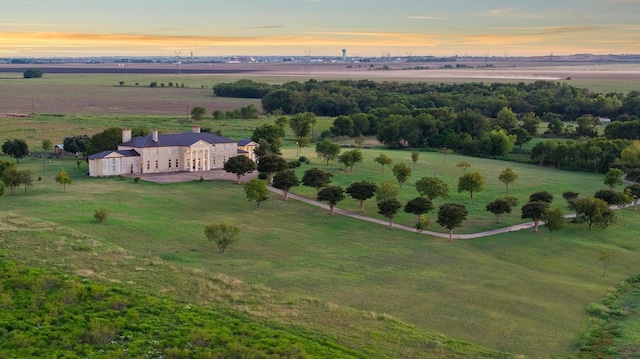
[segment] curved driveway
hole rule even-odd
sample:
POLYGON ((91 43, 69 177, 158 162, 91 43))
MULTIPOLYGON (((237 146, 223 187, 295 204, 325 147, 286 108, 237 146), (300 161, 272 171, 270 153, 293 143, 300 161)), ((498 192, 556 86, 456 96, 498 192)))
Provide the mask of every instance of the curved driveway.
MULTIPOLYGON (((534 222, 527 222, 519 224, 487 231, 469 234, 453 234, 452 239, 471 239, 478 238, 505 233, 517 231, 534 227, 534 222)), ((366 216, 334 207, 334 213, 339 214, 353 218, 383 225, 389 227, 389 221, 382 220, 366 216)), ((289 193, 287 197, 293 199, 329 210, 329 206, 321 202, 294 194, 289 193)), ((419 234, 434 236, 449 239, 449 233, 444 233, 424 230, 419 234)), ((391 227, 416 233, 416 228, 404 225, 392 223, 391 227)), ((284 195, 283 191, 269 186, 267 187, 270 191, 277 194, 284 195)), ((563 216, 566 218, 573 218, 577 215, 574 213, 563 216)), ((615 210, 620 208, 620 206, 610 206, 615 210)), ((541 221, 538 226, 541 226, 545 223, 541 221)))

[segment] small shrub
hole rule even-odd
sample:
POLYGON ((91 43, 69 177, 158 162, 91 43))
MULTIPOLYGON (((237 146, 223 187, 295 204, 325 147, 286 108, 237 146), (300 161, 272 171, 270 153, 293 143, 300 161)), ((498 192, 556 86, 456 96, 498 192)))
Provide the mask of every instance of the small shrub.
POLYGON ((201 175, 199 181, 202 182, 204 181, 203 175, 202 177, 201 175))
POLYGON ((106 320, 102 319, 92 319, 88 327, 85 331, 82 336, 83 341, 90 344, 101 345, 105 345, 113 341, 116 337, 116 330, 114 326, 106 320))
POLYGON ((139 82, 137 82, 136 81, 135 86, 139 86, 139 82))
POLYGON ((119 86, 124 86, 125 82, 124 81, 120 81, 119 84, 119 86))
POLYGON ((42 177, 40 176, 38 176, 38 181, 41 181, 42 179, 42 177))
POLYGON ((305 156, 300 156, 298 160, 299 161, 302 163, 309 164, 311 164, 311 161, 305 156))
POLYGON ((301 166, 301 162, 297 160, 293 160, 289 162, 289 167, 293 169, 294 168, 296 168, 301 166))
POLYGON ((261 171, 258 175, 258 179, 265 180, 267 180, 269 178, 268 173, 262 172, 261 171))
POLYGON ((23 77, 26 79, 31 78, 39 78, 43 77, 44 73, 42 70, 38 69, 28 69, 23 73, 23 77))
POLYGON ((140 177, 134 177, 133 180, 134 183, 139 183, 140 179, 140 177))
POLYGON ((94 218, 99 222, 97 223, 102 223, 106 220, 108 213, 106 209, 102 208, 98 209, 96 209, 94 213, 94 218))
POLYGON ((149 86, 150 87, 157 87, 157 82, 153 81, 155 82, 151 82, 149 86))
POLYGON ((72 246, 72 250, 77 251, 81 251, 86 252, 91 251, 92 247, 90 245, 86 244, 82 243, 84 244, 76 244, 72 246))

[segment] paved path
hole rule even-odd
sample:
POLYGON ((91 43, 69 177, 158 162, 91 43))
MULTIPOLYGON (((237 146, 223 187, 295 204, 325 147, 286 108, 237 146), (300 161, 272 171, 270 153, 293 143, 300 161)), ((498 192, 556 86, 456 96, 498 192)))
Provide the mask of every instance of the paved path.
MULTIPOLYGON (((511 232, 534 228, 535 224, 533 221, 487 231, 469 234, 453 234, 452 239, 471 239, 511 232)), ((378 219, 334 207, 334 213, 382 225, 389 226, 389 221, 378 219)), ((316 200, 290 193, 289 192, 288 198, 296 200, 329 210, 329 206, 316 200)), ((424 230, 419 234, 449 239, 449 233, 444 233, 424 230)), ((412 232, 416 233, 416 228, 400 224, 393 223, 390 227, 412 232)), ((270 191, 277 194, 284 195, 283 191, 269 186, 267 187, 270 191)), ((576 217, 575 213, 564 215, 567 219, 576 217)), ((620 209, 620 206, 611 206, 610 208, 615 210, 620 209)), ((544 221, 540 221, 539 227, 544 225, 544 221)))
MULTIPOLYGON (((533 222, 528 222, 520 224, 488 231, 469 234, 453 234, 453 239, 471 239, 526 229, 535 227, 533 222)), ((381 220, 341 209, 334 207, 334 213, 344 215, 349 217, 374 223, 389 226, 389 222, 385 220, 381 220)), ((294 194, 289 193, 288 198, 296 200, 329 210, 329 206, 321 202, 294 194)), ((449 233, 444 233, 424 230, 419 234, 434 236, 449 239, 449 233)), ((391 227, 416 233, 415 227, 408 226, 400 224, 393 223, 391 227)), ((282 195, 284 195, 283 191, 272 187, 268 187, 269 191, 282 195)))

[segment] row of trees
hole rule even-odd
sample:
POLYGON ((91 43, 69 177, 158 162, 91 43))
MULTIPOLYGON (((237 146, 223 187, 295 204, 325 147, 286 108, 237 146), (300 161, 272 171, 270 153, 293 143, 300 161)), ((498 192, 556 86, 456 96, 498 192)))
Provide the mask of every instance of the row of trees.
MULTIPOLYGON (((9 187, 10 194, 16 194, 17 188, 24 187, 24 194, 27 194, 28 190, 33 187, 34 179, 34 174, 29 170, 19 170, 15 164, 7 161, 0 160, 0 178, 2 186, 2 193, 4 193, 5 187, 9 187)), ((66 185, 72 183, 72 180, 65 170, 60 170, 56 176, 55 181, 63 185, 66 192, 66 185)))
POLYGON ((640 166, 640 142, 636 141, 620 140, 611 140, 601 137, 596 138, 582 138, 578 140, 557 141, 553 140, 542 141, 535 144, 532 148, 530 154, 530 158, 535 161, 541 166, 548 165, 560 168, 564 168, 578 170, 586 170, 595 172, 606 173, 613 165, 628 170, 640 166))
MULTIPOLYGON (((403 207, 396 197, 400 188, 391 186, 387 183, 380 186, 367 181, 354 182, 345 189, 340 186, 331 186, 332 173, 313 168, 306 171, 300 181, 292 169, 287 169, 277 173, 274 177, 273 186, 282 190, 286 199, 291 188, 302 184, 316 189, 316 199, 327 204, 332 215, 336 205, 348 195, 360 203, 360 210, 364 213, 365 201, 376 196, 378 213, 386 217, 391 227, 395 216, 403 207)), ((616 202, 608 202, 601 198, 600 190, 594 197, 578 198, 578 193, 568 192, 564 195, 572 209, 577 213, 574 221, 589 224, 589 231, 594 224, 603 228, 610 226, 615 220, 614 212, 609 208, 609 204, 625 204, 640 198, 640 184, 628 187, 625 196, 617 197, 616 202)), ((554 196, 545 190, 531 194, 526 204, 522 206, 522 218, 534 221, 534 229, 537 233, 539 223, 544 222, 552 238, 553 232, 563 228, 565 224, 564 212, 559 208, 549 208, 554 196)), ((404 205, 404 212, 417 215, 416 230, 420 232, 425 229, 429 222, 426 214, 435 208, 432 200, 437 197, 447 198, 448 194, 448 186, 441 179, 424 177, 416 185, 420 196, 409 201, 404 205)), ((468 214, 464 205, 453 203, 445 203, 438 208, 437 223, 447 229, 451 240, 454 229, 460 226, 468 214)), ((253 179, 243 186, 247 197, 251 201, 255 201, 258 206, 269 198, 266 182, 258 179, 253 179)), ((495 215, 499 224, 502 216, 511 212, 513 207, 519 205, 514 197, 498 198, 486 205, 486 210, 495 215)), ((509 173, 508 169, 501 174, 509 173)))
POLYGON ((585 114, 592 114, 599 117, 635 119, 640 115, 640 91, 633 91, 627 94, 615 93, 600 94, 577 88, 565 83, 544 81, 538 81, 528 84, 491 83, 493 84, 477 83, 445 84, 380 82, 361 80, 318 81, 313 79, 303 83, 291 82, 280 85, 272 85, 245 80, 241 80, 235 83, 225 83, 214 86, 214 93, 218 96, 261 98, 263 109, 268 112, 281 111, 285 114, 293 114, 301 112, 312 112, 320 116, 330 116, 349 115, 355 113, 369 113, 375 109, 401 109, 409 112, 421 109, 439 107, 451 107, 457 112, 467 109, 477 109, 485 116, 495 118, 501 109, 507 107, 512 108, 516 113, 523 114, 531 112, 540 117, 551 114, 565 121, 572 121, 585 114))

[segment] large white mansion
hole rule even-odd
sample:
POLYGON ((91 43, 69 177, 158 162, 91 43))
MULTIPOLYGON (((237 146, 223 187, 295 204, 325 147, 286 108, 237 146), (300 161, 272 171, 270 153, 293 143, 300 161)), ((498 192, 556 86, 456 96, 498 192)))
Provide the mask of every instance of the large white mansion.
POLYGON ((131 129, 125 128, 122 132, 122 141, 117 150, 104 151, 89 156, 89 175, 93 177, 112 176, 127 174, 169 173, 183 171, 206 171, 222 168, 227 160, 233 156, 244 155, 255 160, 253 152, 256 146, 254 142, 245 140, 239 142, 212 133, 200 132, 200 126, 193 126, 192 131, 178 134, 159 134, 155 128, 150 135, 131 138, 131 129))

